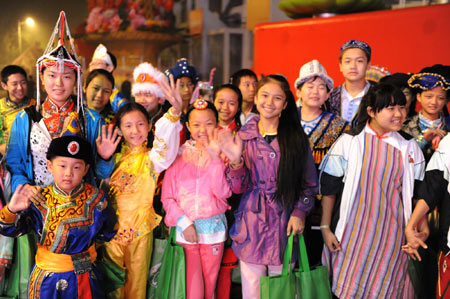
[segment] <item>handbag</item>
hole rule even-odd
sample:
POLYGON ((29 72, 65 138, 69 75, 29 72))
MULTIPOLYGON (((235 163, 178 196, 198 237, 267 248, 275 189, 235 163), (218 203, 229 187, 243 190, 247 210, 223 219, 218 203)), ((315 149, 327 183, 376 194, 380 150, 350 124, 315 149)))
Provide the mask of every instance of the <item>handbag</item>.
MULTIPOLYGON (((156 239, 154 253, 155 260, 162 250, 163 253, 159 268, 159 274, 154 275, 150 284, 149 298, 166 299, 186 299, 186 287, 185 274, 186 272, 184 251, 182 246, 176 243, 176 228, 172 227, 170 230, 169 239, 165 240, 156 239)), ((156 264, 157 260, 153 261, 151 269, 153 269, 154 261, 156 264)))
POLYGON ((281 275, 260 277, 260 295, 261 299, 295 298, 302 298, 307 299, 311 298, 318 299, 327 299, 332 298, 327 266, 321 266, 311 269, 309 265, 307 253, 303 235, 299 235, 299 249, 300 253, 299 260, 299 269, 293 271, 291 265, 293 249, 293 242, 294 236, 292 233, 288 239, 288 243, 284 254, 282 271, 281 275))

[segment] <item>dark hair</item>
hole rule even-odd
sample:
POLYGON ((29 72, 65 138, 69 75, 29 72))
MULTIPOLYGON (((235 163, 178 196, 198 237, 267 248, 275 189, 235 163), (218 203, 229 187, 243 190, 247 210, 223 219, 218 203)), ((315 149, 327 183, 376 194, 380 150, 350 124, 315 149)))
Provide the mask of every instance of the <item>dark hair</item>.
POLYGON ((114 78, 111 73, 103 69, 96 69, 88 73, 86 78, 84 87, 87 88, 89 84, 95 77, 100 76, 104 76, 107 80, 111 82, 113 88, 114 88, 115 82, 114 78))
POLYGON ((300 84, 295 88, 299 90, 303 87, 303 85, 306 83, 312 79, 313 79, 312 82, 314 82, 317 78, 321 78, 324 82, 328 93, 329 92, 331 91, 325 81, 326 80, 323 80, 321 76, 316 75, 316 76, 310 78, 306 81, 300 84))
POLYGON ((364 96, 361 102, 358 113, 358 120, 356 126, 360 131, 371 118, 367 111, 367 108, 370 107, 374 113, 378 113, 383 109, 390 106, 401 105, 406 105, 406 98, 401 89, 391 84, 387 83, 380 83, 369 89, 368 93, 364 96))
POLYGON ((346 50, 351 49, 360 49, 365 55, 367 59, 367 63, 370 63, 371 58, 368 53, 360 48, 356 47, 352 47, 348 48, 342 51, 339 56, 339 61, 341 64, 343 55, 344 54, 346 50))
POLYGON ((229 89, 233 91, 237 94, 238 100, 238 109, 234 117, 234 119, 236 126, 240 127, 241 125, 240 120, 241 108, 243 100, 242 94, 239 88, 236 86, 232 84, 224 84, 220 86, 215 88, 214 87, 213 98, 214 103, 218 92, 224 89, 229 89))
POLYGON ((128 102, 122 106, 121 107, 118 111, 116 115, 116 119, 115 126, 120 128, 121 123, 121 119, 128 113, 134 111, 138 111, 144 114, 145 117, 148 122, 150 122, 150 117, 147 111, 142 105, 135 102, 128 102))
POLYGON ((280 85, 286 96, 286 108, 281 112, 277 132, 277 137, 280 149, 280 161, 278 167, 276 183, 277 183, 277 189, 274 195, 274 199, 286 208, 292 208, 294 204, 298 201, 301 194, 305 187, 305 179, 304 175, 310 153, 308 137, 306 135, 300 125, 300 121, 294 97, 290 89, 289 83, 284 76, 278 75, 269 75, 261 79, 258 83, 257 94, 259 89, 267 83, 272 82, 280 85))
MULTIPOLYGON (((218 112, 213 103, 206 101, 207 103, 207 107, 204 109, 211 109, 214 114, 216 118, 216 122, 218 122, 218 112)), ((192 104, 190 105, 189 106, 186 115, 186 122, 189 122, 189 116, 192 111, 196 109, 192 104)))
POLYGON ((114 56, 111 52, 107 51, 107 53, 110 57, 114 68, 113 71, 117 68, 117 60, 115 56, 115 54, 114 56))
POLYGON ((255 73, 252 70, 248 69, 241 69, 236 72, 230 77, 230 83, 238 87, 239 87, 241 78, 246 76, 253 77, 257 82, 257 77, 255 73))
POLYGON ((25 78, 26 81, 27 79, 27 75, 25 70, 21 67, 17 65, 9 65, 5 67, 4 67, 1 72, 1 81, 6 84, 10 75, 17 74, 22 74, 25 78))

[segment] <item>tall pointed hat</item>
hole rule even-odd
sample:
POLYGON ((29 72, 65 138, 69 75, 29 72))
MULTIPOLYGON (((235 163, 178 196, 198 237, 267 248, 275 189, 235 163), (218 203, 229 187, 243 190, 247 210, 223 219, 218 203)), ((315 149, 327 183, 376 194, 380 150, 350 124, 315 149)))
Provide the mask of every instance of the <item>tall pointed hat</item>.
POLYGON ((77 59, 77 56, 75 48, 68 25, 65 12, 61 11, 52 34, 43 55, 37 60, 36 67, 36 78, 37 84, 36 88, 37 92, 37 103, 36 108, 39 112, 41 102, 40 97, 40 72, 47 67, 58 67, 60 72, 64 72, 64 67, 68 67, 74 70, 77 76, 77 104, 78 114, 81 108, 81 113, 84 115, 83 106, 82 83, 81 66, 77 59), (70 51, 65 45, 65 39, 67 40, 70 47, 70 51))

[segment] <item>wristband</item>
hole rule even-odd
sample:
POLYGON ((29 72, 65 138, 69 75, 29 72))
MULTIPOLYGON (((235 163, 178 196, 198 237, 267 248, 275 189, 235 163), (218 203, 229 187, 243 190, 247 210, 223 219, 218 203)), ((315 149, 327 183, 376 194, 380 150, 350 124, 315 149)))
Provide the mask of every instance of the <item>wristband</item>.
POLYGON ((319 229, 320 227, 320 230, 325 229, 329 229, 329 225, 320 225, 319 229))

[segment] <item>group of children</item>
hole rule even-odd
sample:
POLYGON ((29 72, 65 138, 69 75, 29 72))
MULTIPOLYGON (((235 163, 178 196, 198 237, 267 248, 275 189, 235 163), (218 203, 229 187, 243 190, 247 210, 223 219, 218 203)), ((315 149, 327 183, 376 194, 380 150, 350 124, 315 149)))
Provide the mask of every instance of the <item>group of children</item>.
MULTIPOLYGON (((6 287, 17 296, 38 298, 146 298, 147 279, 153 249, 153 230, 163 222, 176 230, 176 241, 184 248, 186 267, 186 298, 224 298, 230 295, 217 281, 225 278, 220 274, 223 257, 239 259, 243 298, 260 298, 259 277, 281 274, 284 250, 289 235, 305 233, 312 264, 322 263, 328 266, 333 294, 339 298, 414 298, 415 289, 408 273, 409 256, 420 259, 419 246, 424 247, 429 234, 426 213, 438 206, 441 214, 439 221, 439 278, 436 291, 439 297, 450 298, 447 254, 449 250, 447 205, 450 189, 450 139, 447 135, 449 123, 444 114, 450 81, 434 67, 406 78, 407 84, 400 85, 391 77, 373 85, 364 78, 371 59, 371 47, 363 41, 351 40, 342 45, 339 60, 345 83, 337 88, 319 61, 313 60, 303 65, 294 86, 298 100, 297 105, 289 83, 283 75, 268 75, 259 79, 251 70, 240 70, 225 84, 214 89, 212 101, 195 90, 199 79, 196 69, 183 58, 164 74, 148 63, 141 63, 133 72, 132 101, 125 99, 114 87, 115 58, 102 44, 96 49, 84 84, 75 51, 64 45, 65 13, 61 14, 47 50, 37 63, 39 73, 37 103, 24 96, 24 71, 10 67, 2 71, 2 86, 8 90, 8 98, 0 102, 15 110, 1 109, 6 168, 11 174, 11 197, 3 185, 4 205, 0 212, 0 233, 20 240, 33 230, 38 240, 27 237, 17 249, 35 253, 32 242, 37 242, 34 268, 22 270, 30 274, 27 292, 14 280, 12 270, 6 287), (408 118, 406 91, 414 91, 423 109, 415 116, 408 118), (112 288, 106 264, 126 276, 118 288, 112 288), (46 98, 41 102, 39 80, 43 83, 46 98), (233 241, 230 249, 226 242, 229 237, 233 241)), ((2 248, 0 263, 7 259, 2 248)))

